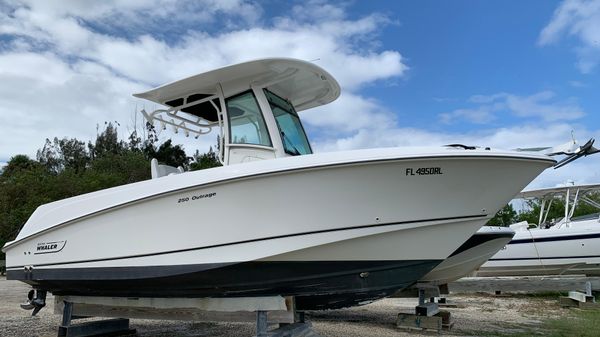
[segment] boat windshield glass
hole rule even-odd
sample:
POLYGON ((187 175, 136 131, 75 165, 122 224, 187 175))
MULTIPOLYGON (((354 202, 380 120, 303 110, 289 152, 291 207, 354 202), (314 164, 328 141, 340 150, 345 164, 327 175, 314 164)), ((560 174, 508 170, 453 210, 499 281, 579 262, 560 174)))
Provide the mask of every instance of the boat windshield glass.
POLYGON ((312 150, 309 143, 305 132, 298 116, 291 103, 284 99, 265 89, 265 94, 275 117, 276 121, 282 140, 285 152, 291 155, 298 155, 311 154, 312 150))
POLYGON ((268 146, 272 146, 263 116, 259 107, 256 99, 252 91, 247 92, 228 98, 226 101, 227 114, 229 119, 230 135, 230 143, 241 144, 250 144, 268 146))

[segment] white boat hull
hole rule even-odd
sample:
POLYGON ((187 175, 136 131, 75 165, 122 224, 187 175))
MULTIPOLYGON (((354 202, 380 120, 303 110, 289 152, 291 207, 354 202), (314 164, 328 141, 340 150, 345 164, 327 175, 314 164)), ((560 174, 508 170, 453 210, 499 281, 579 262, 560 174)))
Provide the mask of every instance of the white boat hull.
POLYGON ((342 297, 355 294, 358 301, 378 298, 414 283, 447 257, 515 194, 553 161, 544 158, 458 150, 450 155, 398 156, 397 150, 391 149, 373 159, 373 151, 355 151, 351 156, 365 159, 348 162, 336 155, 315 155, 232 166, 171 176, 93 193, 39 207, 15 241, 6 246, 8 276, 59 294, 122 296, 221 296, 278 295, 312 296, 313 301, 306 308, 325 308, 342 297), (420 167, 438 167, 443 174, 409 175, 420 167))
POLYGON ((579 222, 573 222, 569 228, 534 229, 518 231, 512 241, 502 250, 495 255, 478 270, 477 276, 520 276, 573 274, 600 275, 600 225, 596 219, 579 222))

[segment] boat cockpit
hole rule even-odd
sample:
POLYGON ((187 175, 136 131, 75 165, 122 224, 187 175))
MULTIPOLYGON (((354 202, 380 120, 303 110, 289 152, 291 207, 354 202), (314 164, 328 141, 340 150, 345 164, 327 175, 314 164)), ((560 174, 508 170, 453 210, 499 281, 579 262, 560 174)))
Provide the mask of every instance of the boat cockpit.
POLYGON ((340 91, 339 85, 331 75, 321 68, 311 63, 298 60, 277 58, 252 61, 215 70, 174 82, 134 96, 147 99, 165 106, 152 112, 141 111, 150 124, 159 123, 163 129, 170 125, 177 134, 180 130, 187 136, 192 135, 196 137, 210 133, 214 129, 218 130, 219 140, 219 149, 218 158, 223 165, 228 165, 266 159, 311 154, 312 149, 298 113, 299 111, 330 103, 339 97, 340 91))

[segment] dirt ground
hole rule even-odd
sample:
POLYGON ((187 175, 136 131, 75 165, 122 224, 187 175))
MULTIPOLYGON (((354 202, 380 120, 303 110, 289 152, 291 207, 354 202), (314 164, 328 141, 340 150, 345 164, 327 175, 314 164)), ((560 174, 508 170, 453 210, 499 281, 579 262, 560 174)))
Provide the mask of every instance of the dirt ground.
MULTIPOLYGON (((558 297, 528 297, 524 296, 508 297, 498 297, 488 294, 453 294, 448 297, 451 302, 464 304, 466 307, 443 309, 450 311, 455 323, 451 331, 444 331, 441 335, 454 336, 484 336, 536 330, 545 319, 562 317, 568 314, 568 310, 560 308, 558 304, 558 297)), ((314 331, 325 337, 431 336, 431 333, 406 332, 395 327, 395 323, 398 312, 411 313, 417 303, 417 299, 392 298, 382 300, 366 306, 340 310, 313 312, 307 313, 307 318, 313 325, 314 331)), ((30 312, 20 309, 19 304, 23 302, 29 289, 27 285, 0 277, 0 336, 55 337, 61 319, 60 315, 53 315, 53 297, 48 298, 48 307, 43 309, 36 317, 31 317, 30 312)), ((254 336, 254 324, 240 323, 211 323, 131 319, 130 327, 137 329, 137 336, 144 337, 189 336, 254 336)))

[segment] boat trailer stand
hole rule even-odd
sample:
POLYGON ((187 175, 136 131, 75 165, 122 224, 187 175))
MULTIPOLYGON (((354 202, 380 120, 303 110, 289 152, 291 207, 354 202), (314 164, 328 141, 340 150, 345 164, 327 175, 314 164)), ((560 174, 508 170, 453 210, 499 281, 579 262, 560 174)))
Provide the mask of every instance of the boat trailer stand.
POLYGON ((62 322, 58 329, 58 337, 79 337, 103 335, 116 336, 128 335, 135 334, 137 330, 129 328, 129 319, 117 318, 73 324, 71 320, 86 318, 90 318, 87 316, 81 316, 73 315, 73 303, 65 301, 64 302, 62 322))
POLYGON ((294 317, 294 323, 280 323, 278 328, 270 331, 268 331, 267 311, 257 311, 257 321, 256 328, 257 333, 255 337, 321 337, 312 330, 312 324, 309 322, 305 322, 304 317, 304 312, 295 312, 294 317))
POLYGON ((440 296, 440 289, 437 285, 433 285, 425 283, 419 283, 414 286, 418 291, 418 304, 415 308, 414 314, 399 313, 397 318, 396 325, 399 328, 406 330, 432 330, 439 333, 444 329, 450 329, 453 324, 452 324, 450 312, 440 310, 438 305, 435 301, 435 297, 440 296))
POLYGON ((304 312, 295 311, 295 301, 293 297, 283 298, 279 296, 256 298, 223 298, 177 299, 155 298, 151 299, 113 298, 74 296, 55 296, 55 313, 62 313, 62 322, 58 330, 58 337, 85 337, 102 335, 119 336, 135 334, 137 330, 129 328, 129 318, 225 322, 256 322, 256 337, 321 337, 312 330, 312 324, 304 320, 304 312), (73 324, 74 320, 93 317, 121 317, 73 324), (280 323, 277 328, 269 330, 269 324, 280 323))

